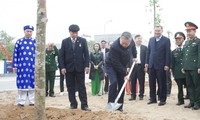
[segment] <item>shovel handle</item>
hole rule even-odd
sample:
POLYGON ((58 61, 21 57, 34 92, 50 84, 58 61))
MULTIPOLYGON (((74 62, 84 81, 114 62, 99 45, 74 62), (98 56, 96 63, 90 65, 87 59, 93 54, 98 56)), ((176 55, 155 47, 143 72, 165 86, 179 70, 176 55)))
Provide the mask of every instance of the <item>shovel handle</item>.
MULTIPOLYGON (((125 79, 124 83, 121 89, 120 90, 120 91, 116 99, 115 98, 115 103, 117 103, 126 85, 128 81, 128 79, 125 79)), ((134 61, 133 63, 127 77, 130 78, 130 76, 134 67, 135 63, 134 61)))

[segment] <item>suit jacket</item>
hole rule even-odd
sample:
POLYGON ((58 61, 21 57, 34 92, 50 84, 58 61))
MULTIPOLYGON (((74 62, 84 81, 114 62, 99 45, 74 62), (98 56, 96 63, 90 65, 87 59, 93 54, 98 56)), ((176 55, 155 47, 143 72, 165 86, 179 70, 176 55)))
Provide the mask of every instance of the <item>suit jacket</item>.
POLYGON ((109 52, 110 49, 109 48, 105 48, 105 53, 109 52))
POLYGON ((200 40, 197 38, 194 39, 196 40, 192 40, 186 41, 183 47, 183 66, 184 70, 198 70, 196 69, 200 68, 200 40))
POLYGON ((185 78, 185 74, 183 74, 181 70, 183 67, 183 51, 180 51, 177 47, 176 49, 172 51, 172 72, 175 79, 185 78))
POLYGON ((145 66, 147 53, 147 47, 143 45, 141 45, 140 48, 140 58, 142 67, 144 68, 145 66))
POLYGON ((95 78, 95 74, 97 70, 99 73, 99 79, 102 80, 104 79, 103 65, 104 59, 103 54, 100 50, 98 53, 94 52, 91 52, 90 55, 90 70, 89 79, 94 80, 95 78), (98 70, 94 69, 94 65, 98 65, 98 70))
POLYGON ((81 37, 77 37, 77 39, 75 43, 75 49, 73 49, 73 45, 72 41, 70 37, 67 38, 62 41, 62 42, 60 54, 60 65, 61 69, 66 68, 67 72, 73 72, 75 69, 77 72, 81 72, 85 70, 84 69, 85 67, 89 67, 89 53, 86 39, 85 39, 81 37))
POLYGON ((170 39, 164 36, 162 36, 158 42, 157 42, 155 37, 150 38, 148 46, 147 54, 147 58, 146 63, 147 63, 149 68, 153 68, 157 70, 162 69, 164 69, 164 66, 166 66, 170 67, 171 55, 171 53, 170 46, 171 48, 170 39))

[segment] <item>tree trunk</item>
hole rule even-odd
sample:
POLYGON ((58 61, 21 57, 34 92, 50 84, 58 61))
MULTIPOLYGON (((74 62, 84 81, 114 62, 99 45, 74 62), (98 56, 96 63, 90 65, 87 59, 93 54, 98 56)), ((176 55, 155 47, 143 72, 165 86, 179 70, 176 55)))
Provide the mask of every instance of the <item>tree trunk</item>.
POLYGON ((45 50, 46 28, 47 17, 46 14, 46 0, 38 0, 37 18, 36 33, 36 50, 35 67, 35 120, 44 120, 46 119, 45 110, 45 73, 45 50))

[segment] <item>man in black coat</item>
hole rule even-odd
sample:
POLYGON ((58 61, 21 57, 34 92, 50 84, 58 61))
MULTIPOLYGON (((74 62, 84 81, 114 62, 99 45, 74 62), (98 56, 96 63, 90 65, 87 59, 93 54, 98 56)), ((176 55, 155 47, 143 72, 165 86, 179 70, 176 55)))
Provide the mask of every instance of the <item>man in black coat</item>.
MULTIPOLYGON (((102 40, 101 43, 101 51, 103 54, 104 59, 104 63, 103 66, 104 64, 103 68, 104 66, 104 71, 105 69, 105 65, 104 65, 105 64, 105 60, 106 56, 105 58, 107 52, 108 53, 109 52, 109 48, 106 48, 106 46, 107 42, 104 40, 102 40)), ((104 77, 105 75, 105 82, 104 89, 105 95, 108 91, 109 83, 109 79, 106 72, 105 73, 104 77)))
POLYGON ((136 47, 137 53, 137 57, 133 60, 135 60, 135 65, 131 75, 131 98, 128 100, 132 101, 130 100, 135 100, 136 98, 136 87, 137 79, 138 79, 140 88, 139 93, 139 99, 142 100, 143 100, 144 92, 145 88, 144 90, 145 78, 145 66, 147 51, 147 47, 141 44, 142 43, 142 39, 141 35, 136 35, 135 38, 136 47))
POLYGON ((166 104, 167 89, 166 80, 166 71, 169 71, 171 56, 170 57, 171 53, 170 46, 171 46, 170 42, 170 39, 162 35, 163 29, 163 27, 161 26, 155 26, 154 31, 155 36, 151 38, 150 38, 148 46, 147 55, 147 59, 145 67, 148 68, 149 79, 150 93, 150 100, 148 103, 148 104, 157 103, 156 94, 156 79, 158 84, 158 90, 159 88, 158 94, 160 97, 160 103, 157 105, 161 106, 166 104))
MULTIPOLYGON (((114 41, 114 42, 111 47, 107 57, 106 60, 106 68, 108 76, 109 76, 110 82, 108 97, 108 102, 113 104, 121 88, 124 83, 124 79, 130 79, 126 77, 125 78, 127 71, 128 65, 130 65, 130 55, 132 52, 133 47, 135 47, 133 40, 132 42, 132 37, 131 33, 127 32, 123 32, 121 36, 121 37, 114 41)), ((123 105, 124 99, 124 90, 121 96, 118 101, 118 103, 122 103, 123 105)), ((117 110, 122 111, 123 111, 123 106, 122 106, 117 110)))
POLYGON ((75 93, 75 84, 77 84, 79 95, 79 96, 81 103, 81 109, 87 111, 92 111, 88 108, 87 97, 87 96, 85 84, 85 73, 86 71, 86 75, 89 71, 89 55, 87 43, 86 39, 82 38, 78 36, 79 26, 74 24, 73 24, 69 26, 69 29, 70 37, 67 38, 62 41, 60 57, 61 59, 60 63, 61 71, 63 75, 66 75, 66 81, 69 99, 70 103, 71 103, 70 106, 71 109, 77 109, 78 104, 76 100, 75 93))

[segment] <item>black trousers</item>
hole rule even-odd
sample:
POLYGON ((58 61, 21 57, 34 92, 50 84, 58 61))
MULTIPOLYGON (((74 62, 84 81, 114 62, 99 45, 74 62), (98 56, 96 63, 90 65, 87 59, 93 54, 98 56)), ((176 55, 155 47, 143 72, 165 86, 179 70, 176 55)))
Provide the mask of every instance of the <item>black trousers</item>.
POLYGON ((157 70, 153 68, 149 68, 148 72, 149 74, 149 79, 150 95, 150 100, 154 102, 156 102, 157 101, 156 96, 156 81, 157 79, 158 87, 158 94, 160 97, 160 102, 166 102, 167 91, 166 78, 166 72, 163 67, 163 71, 162 69, 157 70))
POLYGON ((171 93, 172 83, 171 76, 171 72, 170 71, 166 71, 166 75, 167 85, 167 94, 170 95, 171 93))
POLYGON ((65 76, 61 73, 61 69, 59 69, 60 73, 60 92, 64 92, 64 80, 65 76))
MULTIPOLYGON (((110 82, 109 89, 108 98, 108 102, 110 102, 114 103, 114 102, 116 98, 124 83, 124 79, 125 75, 122 74, 117 72, 112 66, 108 66, 106 67, 110 82)), ((116 102, 121 103, 123 104, 124 103, 124 96, 125 90, 123 90, 123 91, 118 101, 116 102)), ((122 106, 118 109, 122 109, 123 107, 123 105, 122 106)))
POLYGON ((76 86, 77 84, 77 88, 79 93, 79 98, 81 102, 81 108, 88 107, 87 98, 87 96, 85 84, 85 75, 84 71, 82 72, 72 71, 74 72, 67 72, 66 75, 66 86, 67 84, 68 95, 70 103, 71 106, 75 106, 76 107, 78 105, 75 94, 76 90, 76 86))
POLYGON ((139 83, 139 89, 140 87, 139 92, 139 97, 143 97, 144 96, 145 88, 144 90, 145 82, 145 74, 144 69, 141 64, 135 64, 134 68, 131 75, 131 91, 132 95, 131 95, 134 99, 136 96, 136 84, 138 79, 139 83))
POLYGON ((178 87, 178 102, 182 102, 183 103, 184 102, 183 93, 183 88, 184 84, 186 81, 186 79, 184 78, 178 78, 180 79, 175 79, 176 82, 178 87))
POLYGON ((107 76, 106 75, 105 80, 104 92, 108 92, 109 82, 109 77, 107 76))

